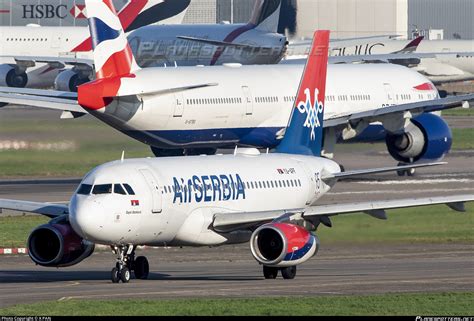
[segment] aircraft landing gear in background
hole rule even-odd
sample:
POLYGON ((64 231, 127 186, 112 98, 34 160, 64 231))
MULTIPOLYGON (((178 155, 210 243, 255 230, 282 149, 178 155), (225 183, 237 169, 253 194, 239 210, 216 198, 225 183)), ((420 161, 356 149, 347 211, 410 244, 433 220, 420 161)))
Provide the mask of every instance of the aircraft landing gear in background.
POLYGON ((136 279, 147 279, 149 274, 149 264, 147 258, 143 256, 141 256, 135 259, 135 254, 136 246, 121 246, 119 247, 111 247, 116 255, 117 253, 117 260, 116 267, 113 268, 111 272, 111 279, 113 283, 118 283, 121 281, 124 283, 128 283, 131 278, 131 271, 133 271, 136 279))
POLYGON ((295 266, 288 267, 284 268, 280 268, 265 266, 263 266, 263 272, 265 279, 276 279, 278 275, 278 272, 281 271, 281 274, 284 279, 294 279, 296 275, 297 269, 297 267, 295 266))
MULTIPOLYGON (((407 176, 411 177, 415 176, 416 172, 416 169, 414 168, 410 169, 402 170, 397 171, 398 176, 402 177, 406 175, 407 176)), ((404 166, 409 165, 411 164, 399 163, 398 162, 398 166, 404 166)))

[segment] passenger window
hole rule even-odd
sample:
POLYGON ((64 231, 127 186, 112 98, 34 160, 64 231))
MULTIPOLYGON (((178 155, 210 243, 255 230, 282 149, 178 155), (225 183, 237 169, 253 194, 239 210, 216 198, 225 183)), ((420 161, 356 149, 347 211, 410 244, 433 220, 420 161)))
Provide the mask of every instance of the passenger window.
POLYGON ((96 195, 105 194, 111 194, 112 192, 112 184, 103 184, 101 185, 95 185, 93 188, 92 194, 96 195))
POLYGON ((134 191, 129 184, 123 184, 123 185, 130 196, 131 195, 135 195, 135 192, 134 191))
POLYGON ((92 185, 85 184, 81 184, 78 190, 77 194, 84 195, 89 195, 92 189, 92 185))
POLYGON ((119 184, 114 184, 114 193, 117 194, 123 195, 127 195, 123 187, 119 184))

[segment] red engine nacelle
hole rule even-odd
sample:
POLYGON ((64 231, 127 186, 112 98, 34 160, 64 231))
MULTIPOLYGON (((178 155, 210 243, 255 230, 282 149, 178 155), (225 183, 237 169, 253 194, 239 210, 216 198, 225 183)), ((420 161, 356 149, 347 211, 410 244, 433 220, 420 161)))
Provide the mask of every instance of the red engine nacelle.
POLYGON ((283 223, 270 223, 262 226, 255 230, 251 237, 250 242, 251 250, 254 257, 257 261, 266 266, 279 267, 284 267, 295 266, 305 262, 316 254, 319 248, 319 240, 316 235, 312 234, 302 227, 293 224, 283 223))
POLYGON ((49 223, 38 227, 30 234, 27 244, 30 257, 38 265, 50 267, 65 267, 74 265, 80 262, 92 254, 94 250, 94 244, 84 240, 74 231, 68 221, 59 222, 54 220, 49 223))

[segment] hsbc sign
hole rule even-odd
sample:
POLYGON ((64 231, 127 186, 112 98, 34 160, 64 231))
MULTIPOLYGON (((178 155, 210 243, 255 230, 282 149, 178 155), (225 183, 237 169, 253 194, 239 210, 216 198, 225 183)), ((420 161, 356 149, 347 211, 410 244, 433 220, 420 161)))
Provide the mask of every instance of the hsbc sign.
POLYGON ((68 9, 67 5, 62 4, 58 5, 44 4, 29 4, 27 5, 22 5, 23 14, 22 17, 24 19, 63 19, 67 18, 69 14, 76 19, 84 19, 86 18, 84 5, 75 5, 70 9, 68 9))

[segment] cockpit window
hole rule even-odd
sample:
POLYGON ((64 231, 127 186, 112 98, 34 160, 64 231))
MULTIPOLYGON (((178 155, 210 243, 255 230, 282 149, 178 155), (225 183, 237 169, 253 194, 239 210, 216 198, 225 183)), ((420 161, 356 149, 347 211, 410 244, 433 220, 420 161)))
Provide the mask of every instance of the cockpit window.
POLYGON ((127 195, 125 191, 121 185, 119 184, 114 184, 114 193, 117 194, 123 195, 127 195))
POLYGON ((85 184, 81 184, 78 190, 77 194, 84 195, 89 195, 92 189, 92 185, 85 184))
POLYGON ((129 184, 123 184, 123 185, 127 191, 129 195, 135 195, 135 192, 134 191, 129 184))
POLYGON ((96 195, 103 194, 111 194, 112 192, 112 184, 104 184, 102 185, 95 185, 93 188, 92 194, 96 195))

